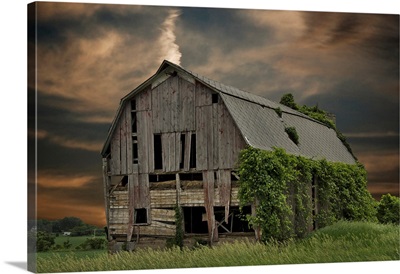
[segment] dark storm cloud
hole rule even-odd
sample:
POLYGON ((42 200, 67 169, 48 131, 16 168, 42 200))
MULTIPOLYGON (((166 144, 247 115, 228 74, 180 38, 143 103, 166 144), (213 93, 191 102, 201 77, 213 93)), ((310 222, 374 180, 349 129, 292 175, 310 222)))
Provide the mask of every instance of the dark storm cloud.
MULTIPOLYGON (((72 106, 79 103, 77 99, 71 98, 67 99, 55 95, 43 94, 39 92, 37 105, 38 107, 38 130, 45 130, 53 134, 84 141, 90 141, 96 143, 103 142, 107 136, 107 132, 111 122, 111 118, 108 123, 93 123, 87 122, 81 117, 85 114, 74 112, 72 106)), ((96 113, 96 109, 90 114, 99 115, 102 113, 96 113)), ((115 112, 110 112, 110 116, 115 112)))
POLYGON ((66 146, 61 143, 50 140, 46 138, 40 138, 37 142, 38 151, 37 160, 38 169, 45 170, 54 170, 62 174, 97 174, 101 173, 101 159, 100 152, 96 151, 89 151, 78 147, 66 146))
POLYGON ((353 79, 351 80, 343 80, 332 86, 323 93, 318 93, 308 97, 304 102, 306 105, 319 105, 319 107, 335 114, 337 118, 337 122, 340 130, 345 133, 376 132, 380 132, 384 133, 390 131, 398 132, 399 118, 399 114, 398 95, 393 98, 388 96, 380 90, 375 90, 360 80, 353 79))

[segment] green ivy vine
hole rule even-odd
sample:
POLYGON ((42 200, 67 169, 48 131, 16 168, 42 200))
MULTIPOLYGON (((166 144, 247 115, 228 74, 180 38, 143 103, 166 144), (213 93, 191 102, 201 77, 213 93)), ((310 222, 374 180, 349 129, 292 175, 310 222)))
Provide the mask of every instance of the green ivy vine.
POLYGON ((248 214, 247 218, 251 226, 260 228, 262 232, 262 239, 266 241, 273 239, 279 241, 284 241, 294 237, 300 238, 305 236, 312 229, 313 224, 320 228, 341 219, 350 220, 361 220, 376 221, 376 215, 375 202, 366 187, 366 172, 364 167, 358 163, 354 165, 339 163, 333 163, 322 160, 318 161, 299 156, 289 155, 282 149, 275 148, 272 152, 249 147, 241 151, 239 159, 239 167, 238 171, 240 178, 239 191, 238 195, 241 206, 252 204, 256 205, 256 213, 253 217, 248 214), (313 198, 313 189, 317 193, 313 198))

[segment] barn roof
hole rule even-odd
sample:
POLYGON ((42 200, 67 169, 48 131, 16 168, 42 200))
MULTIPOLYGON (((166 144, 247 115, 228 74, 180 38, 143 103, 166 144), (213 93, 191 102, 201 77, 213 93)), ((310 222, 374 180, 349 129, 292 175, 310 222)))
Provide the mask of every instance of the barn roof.
POLYGON ((355 159, 337 136, 336 131, 321 123, 297 111, 285 106, 267 99, 212 80, 186 69, 168 61, 164 61, 156 73, 150 78, 126 96, 121 99, 120 107, 110 129, 108 137, 103 149, 102 154, 104 155, 124 103, 141 91, 150 84, 155 83, 167 71, 175 70, 182 76, 192 78, 204 84, 219 94, 231 115, 247 144, 253 147, 265 150, 271 150, 275 147, 284 148, 289 154, 299 155, 313 159, 324 159, 334 162, 342 162, 351 164, 355 164, 355 159), (285 127, 295 127, 299 137, 299 145, 292 142, 285 131, 285 127), (275 110, 279 107, 282 111, 282 117, 278 116, 275 110))

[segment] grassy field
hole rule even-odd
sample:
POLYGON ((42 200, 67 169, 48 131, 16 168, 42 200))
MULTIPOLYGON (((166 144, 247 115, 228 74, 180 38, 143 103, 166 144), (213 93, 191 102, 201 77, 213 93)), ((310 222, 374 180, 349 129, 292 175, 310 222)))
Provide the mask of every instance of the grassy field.
POLYGON ((285 244, 253 244, 245 241, 231 244, 222 244, 212 248, 204 247, 193 249, 186 248, 182 251, 178 249, 160 250, 139 250, 135 252, 121 252, 116 255, 108 255, 104 250, 96 253, 76 252, 62 253, 58 252, 38 254, 37 272, 63 272, 148 269, 182 268, 199 267, 238 266, 285 264, 322 263, 329 262, 356 262, 377 261, 400 260, 399 240, 400 242, 399 226, 356 222, 340 222, 334 225, 315 232, 305 239, 289 242, 285 244))

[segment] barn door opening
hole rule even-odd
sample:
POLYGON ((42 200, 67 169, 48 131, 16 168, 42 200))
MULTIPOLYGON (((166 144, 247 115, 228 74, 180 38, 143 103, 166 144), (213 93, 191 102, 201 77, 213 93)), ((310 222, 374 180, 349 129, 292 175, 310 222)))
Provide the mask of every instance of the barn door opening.
POLYGON ((205 216, 206 212, 205 207, 183 207, 184 221, 185 233, 194 234, 208 234, 208 229, 207 218, 205 218, 205 216))
POLYGON ((218 234, 225 234, 245 232, 253 232, 254 230, 249 227, 249 224, 245 217, 247 215, 251 215, 251 208, 252 207, 248 206, 243 207, 242 212, 240 212, 239 207, 230 207, 229 209, 228 224, 225 220, 225 207, 214 207, 214 211, 216 223, 218 230, 218 234))

